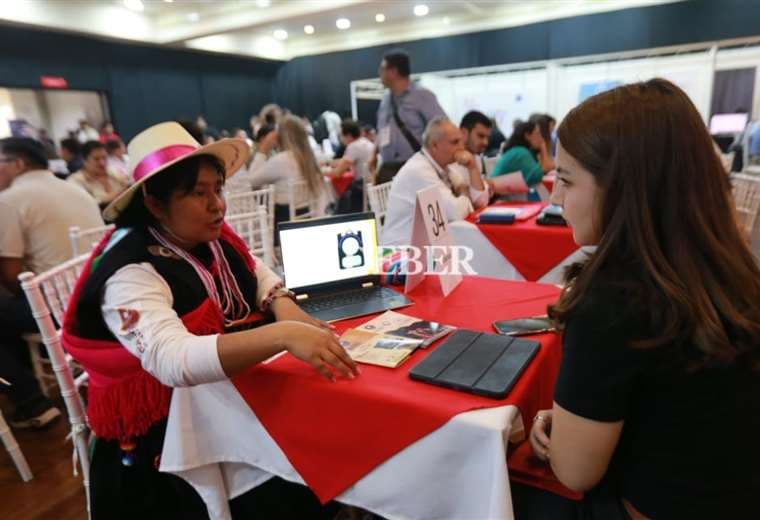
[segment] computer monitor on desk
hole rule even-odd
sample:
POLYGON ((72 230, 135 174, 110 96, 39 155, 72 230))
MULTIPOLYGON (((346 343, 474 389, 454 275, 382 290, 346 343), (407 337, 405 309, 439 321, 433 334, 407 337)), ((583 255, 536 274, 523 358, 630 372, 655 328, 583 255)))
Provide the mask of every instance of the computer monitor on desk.
POLYGON ((747 125, 749 118, 749 113, 731 113, 729 114, 717 114, 713 115, 710 121, 710 135, 721 135, 738 134, 744 131, 747 125))

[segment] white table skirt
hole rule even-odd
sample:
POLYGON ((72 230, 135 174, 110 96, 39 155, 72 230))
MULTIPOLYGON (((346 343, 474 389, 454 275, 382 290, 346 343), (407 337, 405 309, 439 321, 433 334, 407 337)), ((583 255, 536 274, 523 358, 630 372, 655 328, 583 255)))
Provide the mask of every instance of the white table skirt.
MULTIPOLYGON (((468 221, 455 221, 448 224, 455 245, 468 247, 472 249, 474 255, 470 263, 477 275, 500 279, 524 281, 524 276, 503 255, 474 224, 468 221)), ((584 247, 576 250, 536 281, 542 283, 559 285, 563 284, 563 271, 566 266, 585 258, 586 253, 594 249, 584 247)), ((540 255, 540 250, 535 253, 540 255)))
MULTIPOLYGON (((513 405, 467 412, 456 416, 443 426, 403 450, 376 468, 340 495, 338 501, 364 508, 389 519, 512 519, 513 515, 506 459, 508 438, 519 439, 525 434, 518 409, 513 405)), ((160 470, 178 475, 194 487, 206 503, 211 519, 230 519, 228 501, 257 486, 275 475, 294 482, 303 483, 302 479, 230 382, 224 382, 174 389, 161 462, 160 470)))

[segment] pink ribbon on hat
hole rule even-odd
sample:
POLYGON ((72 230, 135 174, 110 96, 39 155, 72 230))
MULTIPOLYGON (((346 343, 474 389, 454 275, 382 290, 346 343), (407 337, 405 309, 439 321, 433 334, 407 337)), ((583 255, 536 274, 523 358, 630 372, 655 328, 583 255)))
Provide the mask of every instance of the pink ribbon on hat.
POLYGON ((144 177, 158 168, 169 162, 194 152, 197 148, 191 145, 173 145, 159 149, 145 156, 137 165, 134 169, 133 176, 134 182, 138 182, 144 177))

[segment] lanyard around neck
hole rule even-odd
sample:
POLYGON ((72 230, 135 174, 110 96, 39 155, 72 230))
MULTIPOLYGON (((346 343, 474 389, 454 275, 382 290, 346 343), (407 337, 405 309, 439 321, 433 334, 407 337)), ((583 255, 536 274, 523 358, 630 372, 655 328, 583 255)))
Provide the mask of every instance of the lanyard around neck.
POLYGON ((422 148, 420 152, 423 156, 430 164, 434 169, 439 177, 445 184, 449 185, 449 181, 448 176, 445 170, 441 168, 438 164, 429 154, 425 148, 422 148))

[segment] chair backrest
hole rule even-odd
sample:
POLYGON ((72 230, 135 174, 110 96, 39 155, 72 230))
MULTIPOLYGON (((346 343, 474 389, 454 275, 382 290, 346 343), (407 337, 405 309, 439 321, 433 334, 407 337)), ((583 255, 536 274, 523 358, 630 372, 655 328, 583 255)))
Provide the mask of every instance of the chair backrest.
POLYGON ((318 216, 319 212, 317 207, 319 202, 316 198, 311 196, 307 183, 302 180, 289 182, 288 191, 289 220, 301 220, 311 218, 318 216))
POLYGON ((274 194, 275 190, 274 185, 268 185, 264 188, 252 191, 232 193, 226 196, 227 210, 226 214, 230 216, 242 213, 247 213, 256 211, 260 205, 266 208, 271 230, 274 222, 274 207, 275 203, 274 194))
POLYGON ((365 189, 368 194, 369 209, 375 213, 375 216, 379 225, 381 224, 387 211, 388 199, 392 182, 387 182, 382 184, 376 185, 369 183, 366 184, 365 189))
POLYGON ((747 234, 751 236, 756 220, 760 211, 760 177, 751 175, 737 174, 732 177, 733 187, 733 193, 740 226, 744 229, 747 234))
POLYGON ((90 253, 72 259, 48 271, 35 276, 33 272, 26 272, 19 275, 21 286, 29 302, 33 316, 39 329, 63 398, 68 413, 75 448, 82 470, 87 502, 87 508, 89 513, 89 459, 85 413, 70 366, 62 347, 56 324, 62 324, 65 309, 78 277, 90 253))
POLYGON ((72 251, 72 258, 75 258, 82 254, 90 251, 101 239, 107 232, 115 227, 113 224, 90 228, 82 229, 77 226, 73 226, 69 228, 69 235, 72 251))
POLYGON ((484 159, 486 175, 490 175, 490 174, 495 168, 497 163, 500 158, 500 156, 496 156, 492 157, 485 157, 484 159))
POLYGON ((226 217, 226 221, 233 229, 246 243, 251 253, 261 259, 270 267, 274 267, 273 242, 272 240, 273 236, 269 231, 267 214, 264 206, 260 206, 254 211, 230 216, 226 217))

